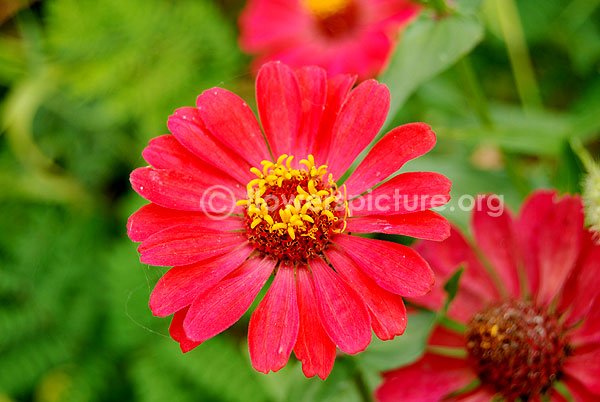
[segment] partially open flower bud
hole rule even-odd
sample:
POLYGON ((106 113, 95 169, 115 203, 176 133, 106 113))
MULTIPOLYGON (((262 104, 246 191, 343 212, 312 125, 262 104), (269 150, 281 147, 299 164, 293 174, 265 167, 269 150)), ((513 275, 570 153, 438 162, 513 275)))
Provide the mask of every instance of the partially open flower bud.
POLYGON ((600 241, 600 166, 594 163, 589 170, 584 182, 583 191, 583 199, 585 207, 586 222, 595 233, 596 238, 600 241))

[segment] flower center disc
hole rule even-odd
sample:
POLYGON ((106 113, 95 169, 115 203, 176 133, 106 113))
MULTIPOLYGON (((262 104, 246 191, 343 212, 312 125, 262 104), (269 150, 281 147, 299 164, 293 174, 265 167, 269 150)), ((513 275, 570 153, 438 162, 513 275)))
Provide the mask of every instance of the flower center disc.
POLYGON ((299 161, 306 168, 292 168, 293 156, 282 155, 274 162, 262 160, 262 170, 255 168, 250 169, 258 177, 247 184, 248 198, 236 203, 245 206, 245 226, 249 242, 262 252, 280 259, 287 259, 293 261, 305 261, 320 254, 328 246, 331 235, 343 231, 347 214, 347 204, 344 197, 338 189, 331 175, 327 175, 327 166, 315 166, 314 159, 310 154, 306 160, 299 161))
POLYGON ((466 344, 469 356, 482 382, 491 386, 498 392, 502 393, 508 401, 520 398, 527 400, 529 396, 543 394, 560 375, 562 365, 566 357, 568 348, 563 336, 563 329, 557 319, 530 303, 519 301, 509 301, 491 307, 475 315, 469 324, 466 334, 466 344))
POLYGON ((327 36, 333 38, 341 36, 351 31, 356 27, 359 15, 359 10, 354 0, 304 0, 304 4, 306 8, 314 17, 321 32, 327 36))

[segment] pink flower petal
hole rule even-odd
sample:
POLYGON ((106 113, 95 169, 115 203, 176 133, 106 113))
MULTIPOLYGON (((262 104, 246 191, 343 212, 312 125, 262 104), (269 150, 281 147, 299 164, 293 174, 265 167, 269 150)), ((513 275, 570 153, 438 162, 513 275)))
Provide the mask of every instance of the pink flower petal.
POLYGON ((151 295, 149 304, 154 316, 167 316, 192 303, 196 297, 209 289, 241 265, 255 248, 246 244, 223 255, 218 256, 188 266, 177 266, 169 270, 157 283, 151 295))
POLYGON ((302 117, 299 132, 293 148, 298 157, 305 158, 310 152, 316 139, 324 110, 325 106, 327 91, 327 76, 326 71, 319 67, 312 66, 310 67, 304 67, 296 71, 296 73, 300 87, 302 100, 302 117))
POLYGON ((186 353, 190 351, 201 344, 201 342, 195 342, 191 340, 187 337, 183 328, 183 322, 188 311, 190 307, 185 307, 175 313, 173 317, 169 328, 169 332, 172 338, 180 344, 180 347, 183 353, 186 353))
POLYGON ((573 355, 568 357, 565 362, 563 368, 563 372, 568 376, 575 379, 579 382, 584 385, 587 390, 597 395, 600 395, 600 346, 596 346, 592 347, 576 349, 573 355))
POLYGON ((164 266, 172 266, 192 264, 215 256, 224 254, 246 242, 247 238, 243 232, 220 232, 195 225, 181 225, 169 228, 155 234, 146 239, 138 248, 141 255, 140 261, 146 264, 164 266))
POLYGON ((360 84, 352 91, 342 107, 333 128, 333 137, 329 157, 327 161, 328 170, 334 177, 338 178, 342 176, 362 150, 373 140, 385 121, 388 112, 390 99, 389 91, 385 85, 379 84, 374 80, 367 80, 360 84))
POLYGON ((369 233, 376 232, 390 234, 397 234, 424 239, 439 241, 446 239, 450 234, 450 225, 446 219, 435 212, 427 210, 413 213, 397 215, 381 216, 373 215, 358 217, 352 217, 347 220, 346 232, 363 233, 369 233))
POLYGON ((143 241, 152 235, 165 229, 175 226, 188 224, 221 231, 233 231, 243 229, 243 221, 240 217, 236 216, 221 215, 217 216, 208 215, 202 212, 181 211, 162 207, 152 203, 143 206, 137 211, 129 217, 127 225, 127 233, 131 240, 135 242, 143 241))
POLYGON ((131 174, 130 179, 133 189, 144 198, 163 207, 181 210, 210 212, 216 214, 229 214, 236 211, 236 201, 241 198, 247 198, 242 187, 229 187, 223 184, 217 184, 205 181, 185 173, 171 170, 159 170, 148 167, 142 167, 134 170, 131 174))
POLYGON ((247 183, 256 176, 249 171, 251 166, 235 152, 230 149, 215 138, 206 128, 197 108, 189 107, 184 107, 176 110, 173 115, 169 117, 167 125, 170 131, 182 145, 202 160, 229 174, 242 183, 247 183))
POLYGON ((379 401, 384 402, 408 401, 413 402, 439 402, 445 396, 462 388, 474 381, 477 377, 466 360, 426 353, 417 363, 384 374, 384 382, 376 391, 375 395, 379 401))
POLYGON ((538 258, 540 270, 540 287, 537 301, 548 306, 561 289, 571 271, 575 266, 582 245, 583 207, 579 196, 570 197, 566 196, 556 204, 546 217, 544 224, 539 228, 538 237, 538 258))
POLYGON ((342 74, 328 80, 327 85, 327 94, 325 106, 321 120, 317 137, 312 150, 312 154, 315 158, 317 164, 325 164, 328 158, 331 146, 333 133, 333 128, 338 115, 342 106, 346 100, 350 91, 356 80, 355 76, 342 74))
POLYGON ((537 294, 539 287, 539 279, 538 244, 538 232, 540 227, 546 224, 546 216, 550 212, 554 205, 554 200, 557 196, 556 191, 538 190, 531 194, 522 206, 516 226, 516 234, 519 240, 520 252, 523 257, 528 289, 531 294, 537 294))
POLYGON ((235 151, 253 166, 259 166, 262 160, 272 160, 270 155, 259 124, 254 114, 248 105, 236 94, 221 88, 213 88, 203 92, 197 99, 196 103, 200 116, 206 127, 212 134, 217 139, 230 149, 235 151))
MULTIPOLYGON (((450 200, 449 194, 451 186, 451 182, 441 174, 429 172, 411 172, 398 175, 366 194, 353 200, 349 204, 351 215, 355 216, 370 215, 393 215, 418 212, 443 205, 450 200)), ((359 194, 349 194, 353 198, 359 194)))
POLYGON ((477 198, 477 207, 472 216, 472 226, 476 243, 499 276, 510 297, 519 298, 521 294, 518 270, 519 255, 513 227, 513 219, 510 213, 497 196, 493 195, 485 195, 477 198))
POLYGON ((427 262, 412 249, 395 243, 341 234, 334 237, 333 243, 338 246, 350 256, 366 274, 372 278, 381 287, 393 293, 403 296, 421 296, 429 292, 434 282, 434 274, 427 262))
POLYGON ((343 351, 349 354, 355 354, 365 349, 371 341, 370 319, 368 311, 363 301, 355 291, 335 274, 327 264, 320 259, 311 260, 310 267, 312 271, 318 311, 323 327, 333 342, 343 351))
POLYGON ((296 278, 297 292, 300 322, 298 335, 294 350, 296 356, 302 363, 302 370, 305 376, 310 378, 317 375, 324 380, 327 378, 333 367, 336 354, 336 347, 325 331, 320 320, 316 305, 316 299, 314 293, 314 288, 310 272, 306 266, 302 266, 297 268, 296 278))
POLYGON ((248 260, 234 272, 211 289, 197 297, 192 304, 184 321, 184 329, 189 339, 199 342, 203 342, 225 330, 235 323, 251 305, 254 299, 266 282, 276 265, 276 261, 268 257, 263 258, 252 258, 248 260))
POLYGON ((396 172, 408 161, 423 155, 434 147, 436 140, 435 134, 428 125, 421 123, 404 124, 392 130, 383 137, 373 148, 345 183, 349 194, 359 194, 370 189, 396 172))
POLYGON ((361 270, 349 256, 339 249, 332 247, 324 253, 342 279, 352 287, 357 292, 367 305, 371 314, 371 323, 373 330, 378 337, 383 340, 393 339, 395 336, 403 334, 406 328, 406 310, 402 298, 381 288, 371 279, 365 274, 361 270))
POLYGON ((302 114, 302 101, 299 83, 293 71, 286 65, 276 62, 271 62, 263 65, 258 74, 256 84, 256 93, 258 109, 262 125, 267 139, 275 158, 283 154, 291 155, 292 151, 291 146, 299 131, 302 114))
POLYGON ((294 271, 294 266, 288 262, 282 262, 278 269, 276 276, 265 297, 252 315, 249 325, 248 338, 250 355, 253 367, 257 370, 266 374, 271 370, 276 372, 286 365, 297 338, 299 326, 299 316, 294 271))

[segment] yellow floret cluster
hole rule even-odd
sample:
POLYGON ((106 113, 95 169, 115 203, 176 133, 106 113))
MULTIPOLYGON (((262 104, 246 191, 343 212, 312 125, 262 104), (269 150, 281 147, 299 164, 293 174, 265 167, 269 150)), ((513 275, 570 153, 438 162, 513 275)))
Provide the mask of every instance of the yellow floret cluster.
POLYGON ((325 182, 327 171, 327 165, 316 166, 312 154, 298 163, 305 168, 292 168, 293 156, 284 155, 279 156, 276 162, 262 161, 262 171, 257 168, 250 169, 258 177, 247 184, 248 199, 238 201, 237 205, 246 206, 251 230, 264 222, 270 233, 277 232, 281 235, 287 233, 293 241, 297 235, 314 237, 320 226, 315 224, 316 220, 326 219, 332 222, 337 222, 339 218, 332 212, 339 203, 341 196, 330 174, 325 182))
POLYGON ((305 7, 313 14, 320 18, 326 18, 331 16, 345 9, 349 4, 349 0, 304 0, 305 7))

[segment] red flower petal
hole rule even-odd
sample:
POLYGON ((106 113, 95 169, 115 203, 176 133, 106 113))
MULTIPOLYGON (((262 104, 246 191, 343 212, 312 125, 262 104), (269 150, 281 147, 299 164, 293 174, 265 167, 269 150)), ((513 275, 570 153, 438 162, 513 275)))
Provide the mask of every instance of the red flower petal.
POLYGON ((188 311, 190 307, 185 307, 175 313, 173 317, 169 328, 169 332, 172 338, 180 344, 180 347, 183 353, 186 353, 190 351, 201 344, 201 342, 195 342, 191 340, 187 337, 183 328, 183 322, 188 311))
POLYGON ((302 368, 303 372, 306 377, 312 377, 318 375, 321 379, 325 380, 333 368, 336 352, 336 347, 325 331, 320 320, 316 305, 316 299, 314 293, 314 288, 311 276, 307 266, 297 268, 296 279, 298 303, 300 322, 298 335, 294 350, 295 355, 302 363, 302 368))
POLYGON ((220 142, 216 138, 210 134, 200 116, 198 109, 191 107, 184 107, 176 110, 173 115, 169 117, 167 125, 170 131, 182 145, 202 160, 229 174, 242 183, 246 183, 255 177, 249 170, 251 166, 242 158, 236 153, 220 142))
POLYGON ((380 232, 378 233, 397 234, 431 240, 440 241, 446 239, 450 234, 450 225, 446 219, 434 211, 424 211, 407 214, 384 216, 380 216, 374 215, 358 217, 352 217, 347 220, 346 232, 365 233, 380 232))
POLYGON ((236 94, 221 88, 213 88, 203 92, 197 99, 198 112, 207 129, 211 132, 214 137, 244 158, 253 166, 260 166, 260 162, 271 158, 260 127, 254 114, 248 105, 236 94))
POLYGON ((562 291, 560 304, 558 308, 560 312, 570 309, 565 325, 572 326, 584 318, 589 311, 597 295, 600 288, 600 246, 596 242, 591 232, 585 231, 583 235, 583 245, 576 268, 572 272, 562 291))
POLYGON ((491 391, 486 388, 478 387, 471 391, 449 398, 444 398, 444 402, 490 402, 494 400, 495 392, 491 391))
MULTIPOLYGON (((350 211, 353 216, 372 215, 392 215, 417 212, 443 205, 450 200, 449 194, 451 186, 451 182, 441 174, 429 172, 411 172, 398 175, 366 194, 357 198, 349 203, 350 211)), ((359 194, 348 194, 353 197, 359 194)))
POLYGON ((550 401, 553 402, 569 402, 569 400, 556 391, 552 390, 550 393, 550 401))
POLYGON ((192 303, 196 297, 209 289, 241 265, 252 252, 254 248, 246 244, 229 253, 187 266, 178 266, 171 269, 158 281, 151 295, 149 304, 154 316, 166 316, 192 303))
POLYGON ((540 287, 538 295, 538 302, 548 305, 561 289, 571 271, 575 266, 582 244, 583 207, 579 196, 571 197, 566 196, 556 204, 546 217, 544 224, 539 228, 538 237, 538 257, 540 272, 540 287))
POLYGON ((327 264, 320 259, 311 260, 310 267, 312 271, 318 311, 323 327, 333 342, 343 351, 349 354, 355 354, 365 349, 371 341, 370 319, 368 311, 363 301, 355 291, 335 274, 327 264))
POLYGON ((265 134, 275 158, 283 154, 290 154, 292 141, 298 135, 302 113, 302 102, 299 84, 295 74, 288 66, 277 62, 271 62, 263 65, 258 74, 256 84, 256 91, 258 110, 265 134))
POLYGON ((482 265, 473 249, 458 229, 451 226, 451 236, 443 242, 421 241, 415 244, 414 249, 424 258, 429 262, 437 277, 436 286, 441 288, 447 279, 462 265, 464 264, 465 270, 460 281, 460 288, 463 288, 477 295, 485 301, 496 301, 500 299, 500 295, 495 285, 486 268, 482 265))
POLYGON ((465 349, 465 342, 464 335, 457 333, 446 328, 442 326, 438 325, 434 329, 429 336, 428 345, 465 349))
POLYGON ((569 337, 569 343, 573 346, 577 347, 578 346, 588 345, 598 343, 600 344, 600 297, 596 297, 593 303, 587 313, 583 323, 575 327, 569 337))
POLYGON ((184 321, 184 328, 188 338, 195 341, 202 342, 220 333, 235 323, 251 305, 254 299, 268 279, 276 264, 275 259, 267 258, 253 258, 248 260, 228 277, 206 292, 196 298, 192 304, 184 321))
POLYGON ((265 297, 252 315, 249 325, 248 338, 250 355, 253 367, 257 370, 266 374, 271 370, 275 372, 284 367, 296 342, 299 325, 299 316, 294 271, 294 266, 288 262, 282 262, 272 283, 265 297))
POLYGON ((401 368, 385 374, 384 383, 377 389, 375 394, 378 400, 383 402, 400 400, 414 402, 438 402, 446 395, 459 390, 478 378, 466 360, 427 353, 417 362, 409 366, 401 368))
POLYGON ((212 165, 200 159, 189 151, 172 135, 163 135, 150 140, 149 145, 143 150, 142 155, 147 162, 156 169, 175 170, 189 175, 198 177, 201 182, 208 183, 218 183, 234 189, 241 189, 245 188, 241 184, 226 173, 212 165))
POLYGON ((516 226, 516 234, 519 239, 520 250, 524 260, 524 265, 527 278, 528 291, 532 294, 537 294, 539 287, 539 283, 538 242, 538 232, 540 227, 546 224, 546 217, 553 207, 556 195, 556 191, 538 190, 531 194, 527 200, 523 203, 516 226))
POLYGON ((385 121, 388 112, 390 99, 389 91, 385 85, 379 84, 374 80, 367 80, 360 84, 352 91, 342 107, 333 128, 333 135, 331 147, 327 163, 329 172, 335 177, 341 177, 361 151, 373 140, 385 121))
POLYGON ((563 368, 563 372, 568 376, 575 379, 586 387, 587 390, 597 395, 600 395, 600 347, 596 346, 597 347, 576 349, 573 355, 568 357, 565 362, 563 368))
POLYGON ((434 282, 433 272, 426 261, 411 248, 395 243, 341 234, 334 238, 333 243, 338 246, 350 256, 366 274, 370 276, 381 287, 393 293, 405 296, 421 296, 429 292, 434 282))
POLYGON ((181 225, 169 228, 155 234, 146 239, 137 249, 141 254, 141 262, 146 264, 164 266, 172 266, 192 264, 225 253, 246 242, 247 238, 243 232, 220 232, 195 225, 181 225))
POLYGON ((477 198, 477 207, 472 216, 472 226, 476 243, 497 273, 510 296, 514 298, 519 298, 521 294, 518 270, 518 248, 513 229, 513 220, 510 213, 497 196, 493 195, 485 195, 477 198))
POLYGON ((356 80, 355 76, 346 75, 342 74, 328 80, 327 85, 327 94, 325 106, 321 120, 317 137, 312 150, 312 154, 315 158, 317 164, 321 164, 326 163, 331 147, 333 132, 333 128, 338 115, 342 106, 346 100, 350 91, 356 80))
POLYGON ((349 194, 354 194, 358 195, 384 180, 397 171, 408 161, 423 155, 433 148, 437 139, 429 126, 423 123, 412 123, 403 125, 392 130, 383 137, 372 149, 345 183, 349 194))
POLYGON ((377 285, 374 281, 364 274, 352 259, 347 254, 336 248, 329 248, 325 254, 341 278, 355 290, 365 302, 371 313, 371 323, 373 330, 378 337, 383 340, 393 339, 397 335, 403 334, 406 328, 406 310, 402 298, 383 289, 377 285))
POLYGON ((242 187, 232 187, 221 184, 215 185, 215 182, 202 181, 197 177, 173 170, 158 170, 148 167, 142 167, 134 170, 131 174, 130 179, 133 189, 143 197, 150 201, 166 208, 191 211, 201 211, 219 214, 226 214, 233 213, 236 209, 235 201, 246 196, 242 187))
POLYGON ((190 224, 219 231, 231 231, 243 229, 243 221, 240 217, 227 215, 213 216, 200 212, 183 211, 166 208, 151 203, 143 206, 137 211, 129 217, 127 225, 127 233, 131 240, 135 242, 143 241, 152 235, 163 230, 174 226, 190 224))
POLYGON ((303 35, 313 22, 301 3, 297 2, 283 1, 269 1, 258 0, 249 2, 241 14, 239 21, 241 34, 240 39, 240 45, 243 50, 247 52, 261 52, 268 49, 281 47, 281 45, 289 43, 290 39, 303 35))
POLYGON ((319 67, 312 66, 310 67, 304 67, 296 71, 297 78, 300 86, 302 102, 302 117, 299 132, 293 148, 297 155, 302 158, 306 157, 310 152, 316 139, 325 106, 327 91, 327 76, 326 71, 319 67))
POLYGON ((579 382, 573 378, 568 377, 562 382, 564 382, 575 402, 598 402, 598 395, 595 395, 590 392, 579 382))

